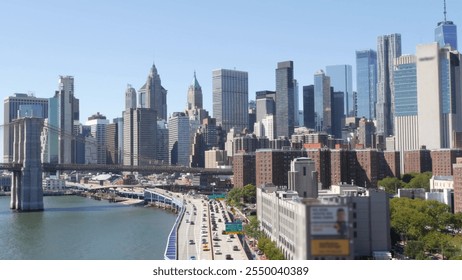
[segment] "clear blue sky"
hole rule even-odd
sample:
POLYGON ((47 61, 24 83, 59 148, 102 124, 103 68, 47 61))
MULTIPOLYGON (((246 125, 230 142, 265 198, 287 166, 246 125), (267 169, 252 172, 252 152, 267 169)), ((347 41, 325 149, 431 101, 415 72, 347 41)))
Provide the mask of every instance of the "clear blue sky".
MULTIPOLYGON (((376 49, 376 36, 401 32, 403 53, 415 53, 416 44, 433 42, 435 24, 443 19, 443 0, 376 0, 260 1, 241 0, 225 1, 167 1, 141 0, 107 1, 99 0, 61 1, 45 0, 41 1, 1 0, 0 5, 0 91, 4 98, 16 92, 34 92, 37 97, 53 97, 59 75, 71 75, 75 77, 75 96, 80 99, 80 120, 83 124, 90 115, 99 112, 111 119, 120 116, 124 106, 124 91, 128 82, 138 90, 144 83, 154 60, 163 84, 168 91, 168 112, 181 111, 185 108, 187 90, 195 70, 204 94, 204 107, 212 113, 212 69, 222 68, 242 70, 249 72, 249 98, 254 99, 256 90, 275 89, 275 69, 278 61, 293 60, 296 78, 300 86, 312 84, 314 71, 336 64, 351 64, 355 73, 355 50, 372 48, 376 49)), ((462 28, 462 1, 447 0, 448 20, 452 20, 462 28)))

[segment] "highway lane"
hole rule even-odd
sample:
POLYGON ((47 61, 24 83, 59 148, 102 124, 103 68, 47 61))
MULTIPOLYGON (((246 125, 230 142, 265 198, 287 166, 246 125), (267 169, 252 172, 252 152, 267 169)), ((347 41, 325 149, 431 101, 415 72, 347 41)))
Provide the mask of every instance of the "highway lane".
POLYGON ((189 195, 182 196, 186 202, 186 211, 178 230, 178 257, 181 261, 193 258, 199 260, 213 260, 211 259, 224 260, 228 254, 233 259, 240 260, 244 260, 248 259, 236 235, 232 235, 222 234, 222 231, 225 230, 225 216, 228 221, 231 221, 227 212, 226 205, 223 201, 209 201, 201 197, 189 195), (204 244, 207 244, 208 250, 204 250, 204 244), (194 244, 189 244, 192 239, 194 244))

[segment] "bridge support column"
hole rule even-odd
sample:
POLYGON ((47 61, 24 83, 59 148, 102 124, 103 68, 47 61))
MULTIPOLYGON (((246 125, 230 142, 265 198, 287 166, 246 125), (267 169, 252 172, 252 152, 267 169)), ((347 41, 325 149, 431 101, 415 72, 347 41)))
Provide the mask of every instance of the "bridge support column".
POLYGON ((22 172, 13 171, 12 177, 11 188, 11 195, 10 208, 13 209, 18 209, 20 208, 18 196, 18 191, 20 188, 19 186, 21 178, 20 179, 21 173, 22 172))
POLYGON ((43 120, 36 118, 24 118, 14 121, 14 136, 15 148, 13 152, 13 156, 15 163, 21 163, 22 167, 21 171, 14 171, 12 180, 11 201, 10 208, 21 211, 40 211, 44 209, 43 200, 42 178, 41 155, 41 147, 40 136, 43 125, 43 120))

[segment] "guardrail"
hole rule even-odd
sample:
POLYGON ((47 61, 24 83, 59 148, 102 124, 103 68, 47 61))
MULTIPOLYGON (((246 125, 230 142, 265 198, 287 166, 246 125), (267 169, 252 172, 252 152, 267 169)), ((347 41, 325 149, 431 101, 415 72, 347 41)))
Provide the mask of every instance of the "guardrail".
POLYGON ((178 256, 178 249, 177 243, 178 239, 177 237, 178 231, 178 227, 183 217, 185 212, 185 208, 182 200, 179 200, 173 197, 162 194, 152 190, 145 190, 144 197, 146 201, 152 201, 157 200, 157 201, 169 204, 173 207, 175 205, 180 208, 180 210, 176 219, 168 236, 166 248, 164 254, 164 260, 177 260, 178 256))

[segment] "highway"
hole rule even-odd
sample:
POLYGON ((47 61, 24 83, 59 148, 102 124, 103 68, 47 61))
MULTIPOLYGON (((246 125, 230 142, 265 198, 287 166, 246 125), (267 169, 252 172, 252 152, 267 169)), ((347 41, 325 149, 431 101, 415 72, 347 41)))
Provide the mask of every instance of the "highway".
POLYGON ((228 254, 228 259, 243 260, 248 259, 236 235, 221 234, 225 227, 225 217, 230 221, 224 201, 210 201, 197 197, 195 198, 191 195, 183 195, 186 202, 186 211, 178 230, 178 259, 183 260, 195 259, 198 260, 225 260, 228 254), (214 223, 217 225, 214 230, 214 223))

